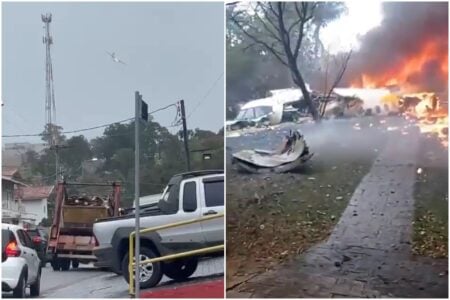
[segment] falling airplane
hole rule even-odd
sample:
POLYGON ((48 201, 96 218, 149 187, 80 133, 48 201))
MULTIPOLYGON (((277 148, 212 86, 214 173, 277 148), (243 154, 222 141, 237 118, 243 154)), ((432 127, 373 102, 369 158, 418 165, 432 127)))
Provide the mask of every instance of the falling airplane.
POLYGON ((126 65, 125 62, 124 62, 118 58, 116 56, 114 52, 112 53, 111 53, 107 51, 105 52, 109 54, 107 55, 110 55, 113 61, 117 63, 121 63, 125 65, 126 65))

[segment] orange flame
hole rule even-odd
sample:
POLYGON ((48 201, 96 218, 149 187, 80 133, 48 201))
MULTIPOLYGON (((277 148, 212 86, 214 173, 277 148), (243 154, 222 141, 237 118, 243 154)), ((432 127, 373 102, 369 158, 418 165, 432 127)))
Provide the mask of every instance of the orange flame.
MULTIPOLYGON (((363 73, 359 79, 352 81, 352 87, 367 88, 397 87, 402 94, 408 93, 421 92, 422 88, 419 82, 415 85, 411 83, 410 79, 412 75, 419 74, 427 62, 432 61, 436 61, 440 62, 440 74, 438 74, 443 81, 447 82, 448 74, 448 54, 447 50, 443 51, 439 46, 439 41, 431 40, 422 44, 414 56, 410 57, 406 57, 397 64, 390 67, 387 71, 382 74, 375 74, 363 73)), ((418 94, 403 95, 405 96, 418 98, 420 102, 411 110, 404 112, 404 117, 415 119, 417 125, 422 133, 427 134, 433 134, 437 136, 444 147, 448 147, 448 112, 446 107, 433 107, 432 99, 437 96, 433 93, 422 93, 418 94)), ((392 94, 380 100, 381 103, 393 106, 397 106, 401 96, 392 94)))
POLYGON ((412 57, 406 57, 396 65, 394 65, 382 74, 371 74, 365 73, 361 75, 362 76, 352 82, 352 87, 357 87, 372 88, 392 86, 400 86, 403 91, 414 92, 419 91, 420 87, 412 85, 409 80, 413 74, 420 73, 427 62, 436 60, 440 62, 440 76, 447 81, 448 67, 448 55, 447 51, 444 52, 439 46, 439 41, 431 40, 424 43, 412 57))

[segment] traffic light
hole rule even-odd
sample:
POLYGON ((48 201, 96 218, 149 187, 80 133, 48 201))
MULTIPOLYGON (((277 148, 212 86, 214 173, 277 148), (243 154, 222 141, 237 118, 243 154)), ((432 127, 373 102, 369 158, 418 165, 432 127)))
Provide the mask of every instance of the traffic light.
POLYGON ((141 118, 147 122, 148 122, 148 104, 142 100, 142 97, 141 100, 141 118))

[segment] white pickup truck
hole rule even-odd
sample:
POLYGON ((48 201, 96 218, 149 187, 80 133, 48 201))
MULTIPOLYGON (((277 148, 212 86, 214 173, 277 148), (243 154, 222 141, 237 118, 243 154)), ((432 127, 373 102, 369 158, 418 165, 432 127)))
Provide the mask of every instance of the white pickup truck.
MULTIPOLYGON (((140 206, 141 229, 199 218, 203 216, 224 213, 224 174, 222 170, 205 170, 179 174, 172 177, 164 191, 161 199, 158 203, 140 206)), ((224 244, 224 217, 158 231, 141 235, 141 260, 217 245, 224 244)), ((134 231, 135 221, 135 216, 133 211, 123 216, 99 220, 94 224, 93 231, 98 243, 94 250, 94 254, 97 258, 96 266, 111 269, 115 272, 123 275, 127 282, 129 281, 128 267, 129 253, 129 234, 134 231)), ((160 281, 163 274, 173 279, 178 280, 186 279, 194 273, 197 267, 199 256, 165 262, 158 262, 141 266, 141 288, 147 288, 157 285, 160 281)))

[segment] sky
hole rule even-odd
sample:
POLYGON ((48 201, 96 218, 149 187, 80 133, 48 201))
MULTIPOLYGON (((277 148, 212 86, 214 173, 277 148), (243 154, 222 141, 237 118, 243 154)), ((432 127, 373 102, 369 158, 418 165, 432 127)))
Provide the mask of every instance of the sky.
MULTIPOLYGON (((42 132, 45 122, 45 47, 42 42, 43 26, 40 14, 52 12, 51 34, 53 38, 52 53, 57 119, 57 123, 67 131, 90 127, 125 119, 134 116, 134 92, 139 90, 151 111, 183 99, 186 105, 187 125, 189 129, 199 128, 217 132, 224 125, 224 22, 223 3, 67 3, 2 3, 2 135, 29 134, 42 132), (126 65, 115 63, 105 51, 114 52, 126 65)), ((164 126, 170 125, 175 117, 176 111, 174 107, 154 115, 155 120, 164 126)), ((39 137, 29 138, 3 138, 3 143, 16 142, 41 142, 39 137)), ((83 133, 86 137, 91 138, 103 134, 103 128, 83 133)))
POLYGON ((336 53, 342 51, 346 52, 352 49, 357 50, 359 46, 359 37, 365 34, 371 29, 380 25, 383 17, 382 14, 382 2, 378 1, 356 1, 355 0, 346 2, 348 12, 344 14, 338 19, 329 23, 326 27, 321 30, 321 35, 320 37, 324 45, 325 49, 327 49, 332 53, 336 53))

